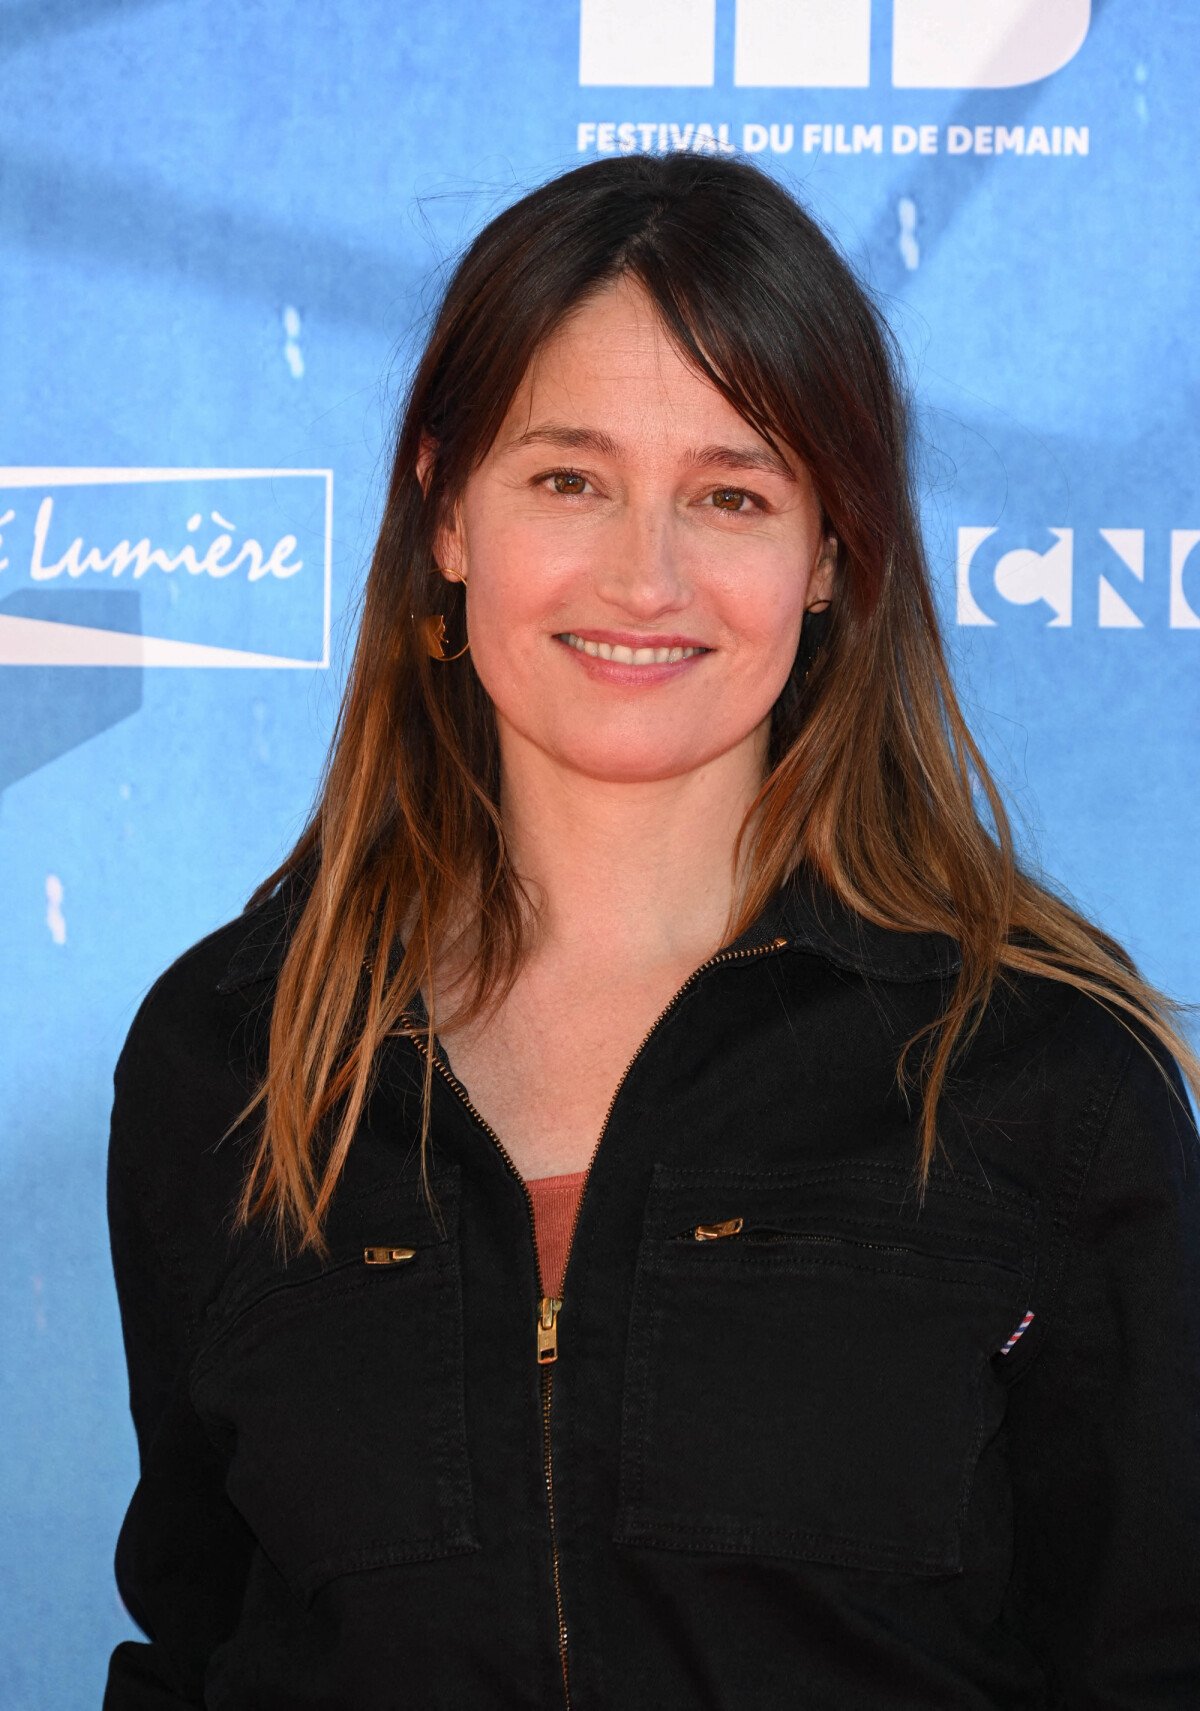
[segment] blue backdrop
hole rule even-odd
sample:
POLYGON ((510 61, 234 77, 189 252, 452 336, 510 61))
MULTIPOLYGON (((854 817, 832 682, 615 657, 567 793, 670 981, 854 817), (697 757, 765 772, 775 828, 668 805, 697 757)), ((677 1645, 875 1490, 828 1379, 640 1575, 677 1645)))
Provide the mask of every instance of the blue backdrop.
POLYGON ((606 150, 729 147, 755 154, 825 220, 885 303, 909 359, 923 447, 925 524, 963 700, 1013 805, 1024 846, 1177 997, 1200 997, 1195 871, 1200 819, 1200 472, 1194 439, 1200 52, 1190 4, 1072 0, 494 0, 494 4, 201 5, 197 0, 3 0, 0 586, 0 786, 3 1237, 0 1253, 3 1413, 0 1701, 6 1709, 98 1707, 109 1648, 134 1630, 111 1579, 112 1546, 137 1473, 103 1211, 111 1069, 140 995, 178 951, 235 911, 300 829, 331 725, 381 497, 394 404, 451 258, 487 217, 541 178, 606 150))

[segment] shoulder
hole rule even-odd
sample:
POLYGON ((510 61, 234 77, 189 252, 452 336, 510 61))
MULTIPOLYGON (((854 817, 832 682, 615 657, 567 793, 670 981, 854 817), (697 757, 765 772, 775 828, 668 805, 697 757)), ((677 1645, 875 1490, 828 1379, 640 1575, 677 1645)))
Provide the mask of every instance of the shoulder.
POLYGON ((1004 970, 989 1001, 987 1022, 981 1031, 984 1042, 1020 1040, 1037 1056, 1043 1076, 1048 1080, 1067 1079, 1079 1088, 1094 1089, 1098 1100, 1111 1100, 1120 1091, 1137 1091, 1168 1082, 1181 1092, 1186 1087, 1179 1062, 1144 1017, 1126 1008, 1127 999, 1115 992, 1100 994, 1046 974, 1004 970))
POLYGON ((1200 1137, 1193 1094, 1180 1060, 1143 1019, 1115 1012, 1089 997, 1080 1008, 1089 1013, 1080 1050, 1105 1091, 1104 1106, 1089 1167, 1100 1183, 1139 1184, 1157 1193, 1186 1192, 1194 1201, 1200 1188, 1200 1137))
POLYGON ((1106 1175, 1159 1196, 1200 1177, 1200 1143, 1190 1089, 1179 1059, 1143 1017, 1132 1014, 1112 995, 1102 996, 1048 976, 1004 971, 967 1054, 951 1077, 951 1101, 975 1133, 1002 1133, 1008 1154, 1027 1154, 1031 1178, 1056 1187, 1056 1201, 1063 1216, 1106 1175))
POLYGON ((265 984, 277 973, 306 892, 297 880, 286 880, 267 897, 208 933, 181 953, 155 980, 138 1007, 121 1056, 127 1060, 182 1050, 190 1056, 202 1051, 213 1029, 219 1039, 242 1014, 260 1006, 265 984))
POLYGON ((114 1095, 108 1157, 110 1177, 123 1177, 140 1199, 151 1222, 174 1228, 227 1204, 245 1157, 240 1147, 223 1144, 246 1107, 265 1068, 270 988, 259 972, 267 965, 277 969, 297 907, 296 886, 286 886, 201 938, 178 956, 154 981, 138 1007, 114 1069, 114 1095))
MULTIPOLYGON (((1081 1123, 1094 1135, 1120 1089, 1123 1097, 1147 1100, 1159 1092, 1184 1093, 1181 1068, 1147 1023, 1123 1009, 1115 996, 1102 997, 1052 973, 1001 967, 981 1009, 967 1019, 950 1082, 968 1105, 1014 1113, 1014 1120, 1078 1130, 1081 1123)), ((863 1024, 878 1026, 897 1046, 928 1031, 951 1012, 963 966, 962 948, 954 936, 931 930, 904 931, 870 921, 835 895, 814 870, 802 863, 780 893, 780 913, 770 913, 760 933, 784 930, 792 947, 856 978, 863 1024)), ((1054 951, 1030 932, 1014 932, 1010 943, 1026 950, 1054 951)))
POLYGON ((118 1060, 117 1077, 143 1071, 155 1062, 177 1064, 181 1056, 194 1062, 203 1058, 206 1049, 226 1033, 229 1021, 242 1006, 231 1004, 220 983, 229 963, 267 905, 226 922, 187 948, 155 979, 138 1006, 118 1060))

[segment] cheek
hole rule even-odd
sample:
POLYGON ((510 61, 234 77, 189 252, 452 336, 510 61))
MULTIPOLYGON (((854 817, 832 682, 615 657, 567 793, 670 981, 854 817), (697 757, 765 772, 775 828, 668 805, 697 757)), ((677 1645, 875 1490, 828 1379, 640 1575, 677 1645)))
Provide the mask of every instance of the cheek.
POLYGON ((538 652, 546 646, 546 631, 553 628, 553 613, 562 596, 557 581, 532 551, 522 552, 520 540, 503 541, 494 539, 487 552, 474 558, 469 579, 468 618, 473 664, 487 692, 498 705, 505 707, 516 691, 527 696, 530 678, 538 669, 538 652))
POLYGON ((723 593, 723 620, 738 639, 738 651, 747 664, 755 669, 787 671, 796 651, 804 612, 805 588, 791 556, 774 566, 754 566, 755 574, 745 574, 726 583, 723 593))
POLYGON ((564 599, 566 590, 586 579, 589 560, 574 541, 560 542, 548 537, 545 528, 524 524, 518 519, 489 520, 472 536, 469 553, 471 597, 480 614, 498 633, 509 632, 514 639, 521 626, 540 621, 564 599))

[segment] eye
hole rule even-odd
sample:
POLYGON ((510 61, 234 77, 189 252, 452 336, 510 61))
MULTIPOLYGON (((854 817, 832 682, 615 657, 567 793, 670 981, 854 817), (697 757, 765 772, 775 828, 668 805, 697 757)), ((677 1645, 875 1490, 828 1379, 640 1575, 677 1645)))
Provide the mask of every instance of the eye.
POLYGON ((715 508, 734 514, 742 514, 747 508, 741 501, 749 501, 750 506, 757 510, 763 510, 762 500, 747 490, 733 487, 723 487, 713 491, 709 496, 716 502, 715 508))
MULTIPOLYGON (((713 508, 735 515, 748 514, 750 510, 761 511, 767 509, 761 498, 748 490, 735 487, 720 487, 706 496, 716 502, 713 508)), ((567 468, 563 468, 545 472, 533 479, 535 487, 543 487, 546 482, 552 482, 552 492, 565 497, 582 497, 590 481, 580 472, 567 468)))
POLYGON ((587 478, 577 471, 566 469, 556 469, 536 478, 535 485, 542 485, 547 479, 554 483, 553 491, 563 496, 580 496, 587 483, 587 478))

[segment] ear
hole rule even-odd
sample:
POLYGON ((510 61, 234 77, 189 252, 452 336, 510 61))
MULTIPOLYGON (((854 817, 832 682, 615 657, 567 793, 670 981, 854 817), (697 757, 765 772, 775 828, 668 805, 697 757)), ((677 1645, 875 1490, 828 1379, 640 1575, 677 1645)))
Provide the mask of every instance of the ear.
MULTIPOLYGON (((456 569, 461 565, 462 555, 460 534, 456 518, 452 524, 440 526, 435 533, 433 548, 435 562, 443 573, 448 569, 456 569)), ((437 443, 427 430, 422 430, 416 468, 416 474, 424 495, 428 497, 437 451, 437 443)), ((459 580, 456 575, 447 580, 459 580)))
POLYGON ((831 600, 834 589, 834 581, 838 552, 837 537, 828 531, 822 539, 806 594, 806 604, 811 605, 831 600))

